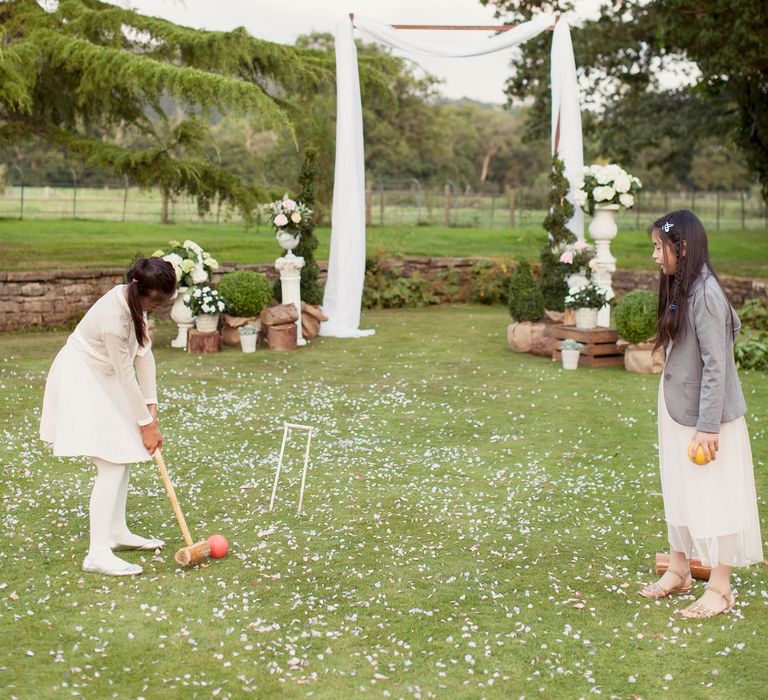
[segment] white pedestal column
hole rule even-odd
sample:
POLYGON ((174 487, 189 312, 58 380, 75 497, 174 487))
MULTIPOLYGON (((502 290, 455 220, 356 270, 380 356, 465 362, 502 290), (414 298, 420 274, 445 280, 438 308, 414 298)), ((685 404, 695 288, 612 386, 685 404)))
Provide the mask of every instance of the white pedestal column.
MULTIPOLYGON (((596 206, 592 221, 589 227, 589 232, 596 245, 595 268, 593 274, 593 281, 598 288, 606 292, 606 299, 610 300, 615 296, 612 287, 612 274, 616 269, 616 258, 610 253, 610 243, 615 237, 617 233, 617 225, 615 219, 616 212, 620 209, 618 204, 610 204, 612 205, 596 206)), ((597 326, 610 327, 610 305, 605 305, 599 310, 597 326)))
POLYGON ((293 303, 297 309, 298 317, 296 322, 297 330, 297 345, 300 346, 306 345, 306 341, 303 337, 301 319, 300 278, 300 270, 304 265, 304 261, 303 257, 296 256, 289 250, 287 254, 276 259, 275 264, 275 268, 279 272, 281 281, 282 299, 283 304, 293 303))

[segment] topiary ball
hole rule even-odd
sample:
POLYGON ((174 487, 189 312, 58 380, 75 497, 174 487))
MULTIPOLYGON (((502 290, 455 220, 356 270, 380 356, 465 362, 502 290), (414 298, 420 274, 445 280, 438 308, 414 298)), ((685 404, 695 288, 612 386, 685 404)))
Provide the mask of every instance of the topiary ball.
POLYGON ((264 275, 253 271, 235 271, 223 275, 217 287, 218 291, 227 302, 231 316, 246 317, 258 316, 262 309, 270 303, 273 297, 272 286, 264 275))
POLYGON ((633 344, 646 343, 654 337, 657 329, 658 305, 658 295, 654 292, 642 290, 637 290, 627 294, 619 301, 614 310, 613 315, 618 335, 625 340, 633 344))

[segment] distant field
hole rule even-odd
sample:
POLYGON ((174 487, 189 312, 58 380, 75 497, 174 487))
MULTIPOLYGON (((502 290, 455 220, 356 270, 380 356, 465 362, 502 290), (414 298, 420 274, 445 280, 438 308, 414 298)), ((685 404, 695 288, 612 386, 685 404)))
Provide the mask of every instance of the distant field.
MULTIPOLYGON (((127 266, 136 254, 148 255, 167 244, 170 239, 194 239, 220 261, 245 264, 271 262, 281 252, 270 230, 263 226, 245 230, 241 224, 177 224, 165 226, 155 223, 54 220, 6 220, 0 220, 0 270, 9 271, 127 266)), ((367 234, 368 253, 381 249, 393 254, 432 256, 508 256, 536 259, 545 239, 545 232, 539 227, 504 229, 425 227, 403 226, 370 227, 367 234)), ((738 230, 710 231, 710 249, 717 269, 723 274, 768 279, 768 231, 760 229, 738 230)), ((611 247, 619 267, 629 269, 652 269, 649 240, 645 231, 621 230, 611 247)), ((318 259, 328 258, 330 229, 318 229, 319 240, 318 259)))

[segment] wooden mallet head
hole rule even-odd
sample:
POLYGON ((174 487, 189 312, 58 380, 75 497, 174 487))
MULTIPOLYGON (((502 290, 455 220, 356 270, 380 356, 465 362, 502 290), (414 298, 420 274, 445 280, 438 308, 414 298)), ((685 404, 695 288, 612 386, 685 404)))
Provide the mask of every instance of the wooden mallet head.
POLYGON ((188 546, 183 547, 176 552, 174 559, 179 565, 185 567, 194 565, 202 561, 210 556, 210 547, 206 539, 188 546))

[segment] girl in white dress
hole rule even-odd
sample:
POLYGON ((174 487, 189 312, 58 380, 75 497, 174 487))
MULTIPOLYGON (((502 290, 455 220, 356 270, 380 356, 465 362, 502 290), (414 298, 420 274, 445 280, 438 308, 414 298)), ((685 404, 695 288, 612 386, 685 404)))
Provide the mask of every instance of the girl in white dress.
POLYGON ((709 258, 706 233, 700 220, 690 210, 677 210, 656 221, 652 226, 653 258, 661 271, 656 345, 666 348, 666 359, 659 390, 658 417, 660 472, 670 551, 669 567, 659 581, 643 588, 639 594, 654 599, 691 591, 690 559, 697 558, 712 569, 708 586, 700 599, 679 613, 687 618, 708 618, 733 609, 735 597, 730 584, 732 567, 747 566, 763 559, 750 441, 744 416, 746 408, 735 364, 732 346, 741 326, 714 271, 709 258), (696 464, 687 457, 690 445, 694 456, 701 446, 706 464, 696 464))
POLYGON ((40 438, 52 445, 54 456, 86 456, 95 464, 97 473, 90 500, 90 547, 83 564, 83 571, 117 576, 142 574, 142 568, 114 556, 113 550, 129 549, 154 550, 165 545, 161 540, 143 538, 130 532, 125 521, 126 503, 131 463, 149 460, 156 449, 162 446, 162 437, 158 428, 155 365, 147 330, 146 312, 172 299, 176 292, 176 277, 173 265, 159 258, 138 259, 127 275, 127 284, 115 286, 89 309, 54 360, 46 381, 40 428, 40 438))

